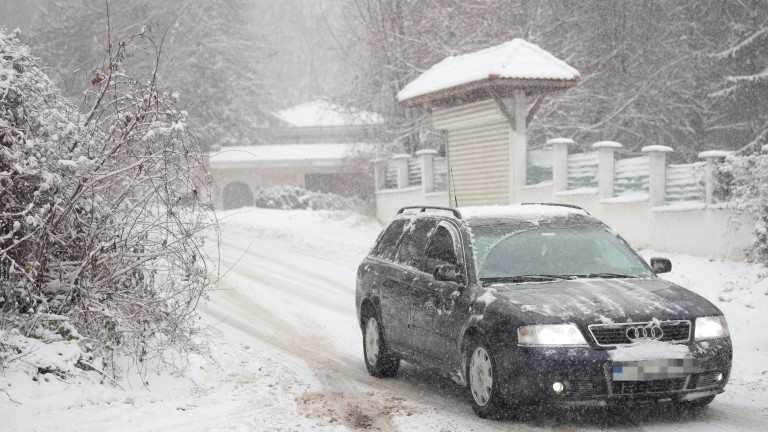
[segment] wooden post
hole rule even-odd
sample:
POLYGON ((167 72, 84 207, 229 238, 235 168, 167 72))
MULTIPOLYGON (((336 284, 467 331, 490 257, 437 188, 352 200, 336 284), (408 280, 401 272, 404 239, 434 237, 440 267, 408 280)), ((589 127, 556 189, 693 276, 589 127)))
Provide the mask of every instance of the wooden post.
POLYGON ((513 96, 515 125, 510 134, 510 155, 512 168, 509 196, 509 203, 515 203, 515 188, 526 186, 527 170, 527 147, 526 136, 527 130, 526 125, 527 107, 525 91, 521 89, 514 89, 513 96))

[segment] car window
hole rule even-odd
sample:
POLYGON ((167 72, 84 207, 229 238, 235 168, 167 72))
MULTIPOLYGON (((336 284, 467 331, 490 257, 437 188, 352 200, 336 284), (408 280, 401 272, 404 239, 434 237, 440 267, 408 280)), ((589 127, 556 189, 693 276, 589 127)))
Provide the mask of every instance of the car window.
POLYGON ((602 230, 538 229, 509 235, 493 241, 487 238, 479 239, 475 238, 476 243, 488 244, 487 251, 478 261, 480 278, 501 278, 528 275, 560 275, 583 276, 598 273, 609 273, 641 277, 650 275, 643 261, 619 238, 610 232, 602 230))
POLYGON ((372 251, 370 255, 386 260, 393 261, 395 257, 397 243, 403 233, 407 220, 397 220, 392 222, 386 230, 381 236, 378 242, 372 251))
POLYGON ((422 270, 431 273, 435 266, 442 264, 450 264, 454 266, 458 264, 456 253, 456 248, 453 237, 448 229, 443 226, 438 226, 431 238, 425 254, 426 255, 425 266, 422 270))
POLYGON ((420 218, 413 220, 405 226, 403 237, 399 245, 395 261, 401 264, 419 269, 423 269, 424 252, 430 235, 438 223, 435 219, 420 218))

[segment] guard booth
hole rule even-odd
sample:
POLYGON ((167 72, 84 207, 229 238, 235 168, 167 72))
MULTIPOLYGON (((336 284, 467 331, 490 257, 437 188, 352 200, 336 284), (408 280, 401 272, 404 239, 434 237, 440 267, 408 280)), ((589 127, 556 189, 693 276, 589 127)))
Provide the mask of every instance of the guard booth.
POLYGON ((527 168, 527 126, 549 93, 575 86, 581 77, 578 71, 536 45, 521 39, 515 39, 503 44, 468 54, 446 58, 433 66, 402 89, 397 96, 399 102, 406 106, 424 105, 431 114, 434 128, 445 131, 447 138, 446 154, 451 178, 449 182, 449 203, 458 202, 460 206, 494 204, 502 205, 516 202, 516 189, 526 186, 527 168))

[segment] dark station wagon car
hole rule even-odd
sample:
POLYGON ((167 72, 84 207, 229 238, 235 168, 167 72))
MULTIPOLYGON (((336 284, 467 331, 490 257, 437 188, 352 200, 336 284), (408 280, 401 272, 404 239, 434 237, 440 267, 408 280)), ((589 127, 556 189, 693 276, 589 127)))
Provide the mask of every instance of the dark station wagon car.
POLYGON ((682 407, 699 407, 708 404, 725 388, 731 368, 732 346, 723 312, 699 295, 655 276, 671 270, 670 260, 652 257, 650 267, 618 234, 580 208, 551 204, 526 204, 510 206, 462 208, 414 207, 402 209, 380 235, 373 249, 360 265, 357 273, 356 306, 363 335, 364 359, 370 374, 379 377, 395 376, 401 359, 441 372, 467 388, 472 407, 479 416, 494 416, 510 407, 533 403, 551 403, 571 405, 602 405, 669 402, 682 407))

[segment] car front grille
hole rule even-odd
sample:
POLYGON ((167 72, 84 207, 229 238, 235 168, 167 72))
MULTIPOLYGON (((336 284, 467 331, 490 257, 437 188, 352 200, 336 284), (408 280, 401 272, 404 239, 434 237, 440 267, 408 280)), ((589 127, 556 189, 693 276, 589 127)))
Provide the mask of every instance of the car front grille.
POLYGON ((589 330, 598 346, 613 346, 627 344, 634 342, 627 334, 631 328, 645 328, 650 330, 653 326, 661 329, 661 337, 656 340, 667 342, 687 342, 690 338, 691 326, 691 322, 686 320, 678 320, 674 321, 666 321, 654 323, 650 322, 611 324, 595 324, 589 326, 589 330))
POLYGON ((604 397, 608 395, 630 397, 640 397, 697 390, 710 390, 718 388, 722 384, 716 379, 722 372, 716 371, 714 372, 695 373, 686 377, 643 381, 614 381, 608 380, 607 385, 605 380, 598 379, 586 380, 572 380, 566 381, 566 386, 563 396, 567 399, 574 399, 578 400, 604 397))
POLYGON ((616 381, 612 382, 612 393, 615 395, 633 395, 653 393, 658 393, 678 391, 683 390, 686 383, 686 378, 678 378, 674 379, 665 379, 649 381, 616 381))
POLYGON ((607 388, 604 380, 574 380, 568 382, 564 396, 568 397, 583 398, 587 398, 597 396, 602 396, 607 394, 607 388))

